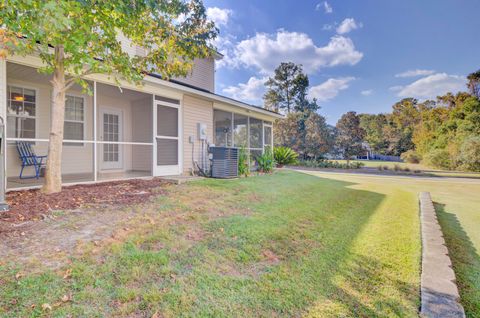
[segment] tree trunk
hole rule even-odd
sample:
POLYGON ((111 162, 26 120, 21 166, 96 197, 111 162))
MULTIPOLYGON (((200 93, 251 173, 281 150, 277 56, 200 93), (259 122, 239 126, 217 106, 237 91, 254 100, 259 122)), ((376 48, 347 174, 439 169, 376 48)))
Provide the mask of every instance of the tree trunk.
POLYGON ((48 154, 46 163, 45 180, 42 190, 46 194, 60 192, 62 187, 61 172, 61 165, 63 141, 65 107, 65 83, 64 54, 64 47, 60 45, 55 48, 55 70, 53 76, 52 84, 53 88, 51 104, 51 115, 48 154))

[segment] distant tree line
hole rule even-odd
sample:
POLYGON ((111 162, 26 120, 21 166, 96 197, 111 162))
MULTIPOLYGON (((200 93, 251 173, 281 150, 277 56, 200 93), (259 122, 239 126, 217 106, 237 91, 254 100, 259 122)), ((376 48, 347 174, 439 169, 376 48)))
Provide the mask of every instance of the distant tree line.
POLYGON ((480 70, 469 75, 467 84, 468 92, 447 93, 432 100, 421 102, 413 98, 406 98, 393 105, 392 112, 385 114, 360 114, 360 125, 365 131, 365 141, 374 152, 387 155, 400 155, 405 160, 411 162, 421 162, 430 166, 446 169, 456 169, 476 171, 480 171, 480 70))
POLYGON ((456 169, 480 171, 480 70, 468 75, 467 92, 448 93, 433 100, 428 100, 421 102, 414 98, 405 98, 394 104, 390 113, 374 114, 358 114, 354 112, 348 112, 341 117, 335 127, 327 124, 325 118, 317 112, 320 108, 316 100, 308 97, 309 80, 307 75, 303 73, 302 66, 291 63, 281 63, 271 78, 265 83, 268 89, 264 96, 265 108, 285 113, 286 118, 278 121, 275 128, 275 144, 292 148, 304 159, 316 160, 331 156, 340 156, 348 160, 355 156, 364 155, 367 149, 377 154, 399 156, 408 162, 421 162, 428 165, 445 169, 456 169))

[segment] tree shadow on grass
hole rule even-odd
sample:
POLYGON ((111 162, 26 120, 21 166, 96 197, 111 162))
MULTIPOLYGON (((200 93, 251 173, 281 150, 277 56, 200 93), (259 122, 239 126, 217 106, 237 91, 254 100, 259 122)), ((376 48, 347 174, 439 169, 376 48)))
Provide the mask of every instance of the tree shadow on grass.
MULTIPOLYGON (((329 179, 305 174, 299 177, 296 172, 284 172, 287 182, 289 176, 296 174, 300 183, 290 182, 288 186, 297 190, 287 198, 283 196, 272 198, 268 201, 275 202, 274 208, 259 213, 260 220, 254 215, 243 221, 242 226, 236 226, 235 236, 263 241, 262 248, 272 251, 280 260, 278 269, 272 268, 269 274, 243 296, 239 302, 245 311, 259 303, 256 314, 260 316, 298 316, 300 312, 313 317, 322 316, 374 317, 397 316, 416 316, 419 302, 419 285, 404 282, 396 276, 391 265, 380 262, 381 257, 361 255, 351 251, 358 236, 385 198, 385 194, 352 188, 356 183, 329 179), (264 227, 258 227, 259 222, 275 222, 275 230, 270 233, 252 233, 252 227, 264 232, 264 227), (309 203, 298 208, 300 200, 309 203)), ((243 246, 234 246, 241 251, 243 246)), ((221 227, 228 228, 224 223, 221 227)))
POLYGON ((311 307, 306 317, 416 317, 419 303, 419 286, 404 281, 391 274, 392 269, 384 263, 380 262, 376 258, 358 254, 351 255, 351 257, 337 274, 337 278, 330 281, 334 289, 328 300, 322 303, 318 303, 311 307))
POLYGON ((438 203, 434 203, 435 209, 442 229, 453 266, 455 272, 460 294, 462 304, 466 312, 467 317, 480 317, 480 257, 472 242, 463 228, 457 217, 454 213, 447 212, 445 204, 438 203))

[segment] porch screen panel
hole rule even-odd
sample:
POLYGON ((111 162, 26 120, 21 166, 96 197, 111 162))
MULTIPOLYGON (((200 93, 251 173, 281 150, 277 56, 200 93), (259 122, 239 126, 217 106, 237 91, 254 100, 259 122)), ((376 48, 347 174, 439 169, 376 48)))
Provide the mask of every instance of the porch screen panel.
POLYGON ((214 122, 215 138, 215 142, 214 142, 216 146, 227 147, 232 147, 232 113, 218 110, 214 110, 214 122))
POLYGON ((263 129, 263 124, 262 120, 256 119, 251 117, 250 120, 250 148, 262 149, 263 145, 263 134, 262 127, 263 129))
POLYGON ((157 166, 176 166, 179 162, 179 112, 179 108, 158 104, 157 105, 157 133, 156 140, 157 162, 157 166))
POLYGON ((234 115, 234 146, 237 147, 248 147, 248 117, 243 115, 235 114, 234 115))
POLYGON ((178 140, 172 139, 163 139, 157 138, 157 165, 161 166, 164 165, 178 165, 178 140))
POLYGON ((8 126, 7 137, 20 138, 36 138, 36 90, 14 86, 8 86, 8 97, 7 116, 8 126))
POLYGON ((160 136, 178 137, 178 109, 173 107, 164 106, 158 105, 157 116, 157 135, 160 136))
POLYGON ((264 126, 264 147, 272 147, 272 127, 268 126, 264 126))

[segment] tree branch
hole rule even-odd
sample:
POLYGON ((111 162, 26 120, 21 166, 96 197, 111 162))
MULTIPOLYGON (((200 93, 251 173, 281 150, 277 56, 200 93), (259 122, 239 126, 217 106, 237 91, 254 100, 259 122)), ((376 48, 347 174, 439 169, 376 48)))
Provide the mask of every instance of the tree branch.
POLYGON ((83 77, 95 73, 91 70, 93 69, 87 69, 86 71, 82 72, 82 73, 69 78, 69 79, 66 80, 65 83, 64 91, 66 91, 72 87, 78 79, 82 78, 83 77))

